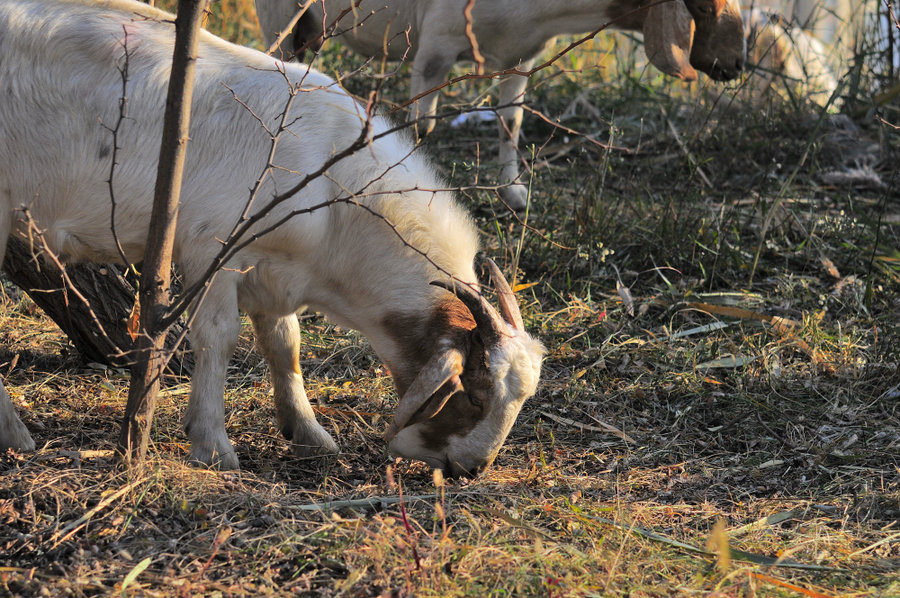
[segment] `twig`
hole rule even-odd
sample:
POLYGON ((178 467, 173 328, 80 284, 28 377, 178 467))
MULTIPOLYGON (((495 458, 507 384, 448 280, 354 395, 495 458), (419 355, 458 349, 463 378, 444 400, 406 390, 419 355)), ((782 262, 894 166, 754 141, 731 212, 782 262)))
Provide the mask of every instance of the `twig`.
POLYGON ((417 570, 422 570, 421 558, 418 553, 415 532, 409 522, 402 492, 402 484, 398 482, 399 496, 399 502, 401 514, 401 518, 409 540, 417 570))
POLYGON ((304 15, 310 6, 318 0, 307 0, 305 4, 303 4, 291 20, 279 33, 275 40, 264 52, 268 55, 272 55, 278 48, 284 40, 290 33, 294 27, 304 15))
POLYGON ((51 250, 42 232, 37 226, 28 208, 20 205, 19 210, 22 214, 27 225, 30 251, 34 254, 34 240, 38 241, 41 252, 59 271, 64 284, 62 289, 64 303, 67 307, 69 303, 68 295, 69 291, 83 304, 96 328, 98 334, 108 341, 115 351, 120 355, 124 355, 125 351, 119 347, 107 333, 88 300, 75 285, 69 276, 64 265, 57 255, 51 250))
MULTIPOLYGON (((554 120, 539 111, 524 104, 521 104, 522 109, 536 116, 551 126, 560 130, 567 134, 583 138, 594 146, 607 151, 614 149, 625 154, 631 154, 635 151, 626 147, 605 144, 591 137, 591 135, 583 133, 565 126, 561 124, 558 120, 554 120)), ((495 108, 490 109, 495 111, 495 108)))
POLYGON ((478 43, 473 30, 473 20, 472 11, 476 0, 468 0, 464 9, 465 27, 465 37, 469 40, 473 56, 473 59, 476 65, 475 71, 477 75, 483 75, 485 68, 485 58, 480 52, 478 43))
MULTIPOLYGON (((576 516, 581 519, 615 527, 643 537, 694 553, 715 557, 716 553, 657 533, 647 529, 630 524, 626 525, 607 518, 591 516, 579 511, 576 516)), ((729 556, 733 559, 765 566, 791 568, 818 571, 841 571, 841 569, 831 567, 801 563, 780 558, 765 556, 729 547, 729 556)))
POLYGON ((688 160, 691 165, 696 171, 706 186, 711 189, 714 187, 700 165, 696 161, 691 153, 682 140, 681 136, 668 116, 667 112, 663 106, 660 109, 676 142, 688 160))
POLYGON ((585 424, 541 410, 540 414, 558 423, 575 427, 583 431, 590 431, 604 433, 610 433, 627 442, 632 443, 636 443, 636 441, 628 435, 615 427, 599 420, 597 418, 593 418, 601 427, 585 424))
POLYGON ((211 552, 209 557, 203 566, 197 574, 195 578, 195 582, 199 582, 206 572, 224 542, 231 536, 232 532, 231 527, 223 526, 217 533, 213 543, 211 552))
POLYGON ((122 496, 144 482, 144 479, 138 479, 124 486, 109 496, 102 500, 76 520, 71 522, 55 533, 51 538, 52 544, 49 550, 52 550, 68 539, 89 522, 91 518, 117 500, 122 496))
POLYGON ((118 235, 115 220, 117 204, 115 197, 114 182, 115 171, 118 164, 118 153, 121 148, 119 144, 119 134, 123 123, 127 118, 127 108, 128 100, 127 93, 128 71, 130 56, 128 45, 128 29, 123 25, 123 37, 121 45, 123 49, 123 62, 120 68, 122 86, 119 101, 119 111, 115 126, 111 128, 101 123, 112 135, 112 143, 110 167, 107 182, 111 206, 110 215, 110 228, 117 251, 123 263, 128 266, 129 262, 118 235))
POLYGON ((434 494, 407 496, 394 496, 374 497, 359 499, 353 499, 289 506, 288 509, 303 511, 332 511, 344 508, 377 508, 382 505, 389 504, 397 504, 404 501, 411 502, 428 501, 433 500, 439 496, 434 494))

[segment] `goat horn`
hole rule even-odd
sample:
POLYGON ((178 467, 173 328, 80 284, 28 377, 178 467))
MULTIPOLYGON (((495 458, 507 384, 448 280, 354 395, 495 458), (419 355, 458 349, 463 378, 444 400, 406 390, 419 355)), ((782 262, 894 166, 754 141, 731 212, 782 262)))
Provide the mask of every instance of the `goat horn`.
POLYGON ((500 308, 500 312, 506 322, 513 326, 517 331, 524 331, 524 325, 520 310, 513 292, 509 284, 502 273, 500 269, 492 259, 488 258, 486 262, 488 266, 491 280, 498 297, 498 301, 500 308))
POLYGON ((486 347, 492 346, 498 342, 502 336, 508 336, 509 334, 504 321, 498 313, 480 293, 476 293, 469 285, 460 283, 453 284, 442 281, 432 281, 431 284, 445 289, 455 294, 469 310, 476 322, 478 332, 486 347))
POLYGON ((403 395, 398 404, 392 421, 384 435, 385 441, 389 442, 405 427, 409 421, 423 405, 449 381, 452 383, 449 391, 439 398, 437 406, 429 410, 428 417, 432 417, 440 411, 452 395, 463 387, 458 377, 462 373, 464 356, 458 349, 449 349, 438 353, 429 360, 403 395))

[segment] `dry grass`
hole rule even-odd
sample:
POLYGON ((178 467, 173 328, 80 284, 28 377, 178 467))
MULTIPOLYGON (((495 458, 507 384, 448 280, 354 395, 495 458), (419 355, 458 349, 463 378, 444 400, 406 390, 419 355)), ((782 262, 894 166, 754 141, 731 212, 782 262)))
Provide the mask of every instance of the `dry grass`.
MULTIPOLYGON (((538 78, 528 105, 616 149, 608 150, 528 116, 524 136, 536 146, 534 200, 517 273, 526 323, 550 348, 541 389, 528 403, 494 467, 476 480, 440 483, 421 463, 392 464, 379 438, 393 403, 390 380, 362 337, 336 329, 318 316, 305 316, 304 370, 322 422, 340 438, 343 454, 329 461, 294 459, 275 429, 264 365, 247 334, 234 359, 227 386, 228 429, 244 469, 224 474, 185 466, 186 442, 178 424, 188 381, 173 379, 158 411, 151 460, 138 471, 122 471, 110 456, 128 388, 125 374, 83 365, 59 332, 11 288, 2 303, 0 369, 20 413, 41 447, 35 454, 0 456, 0 595, 45 595, 624 596, 900 596, 900 261, 900 203, 895 168, 900 137, 888 123, 899 123, 896 102, 860 119, 857 142, 807 109, 771 104, 758 111, 735 105, 716 87, 688 95, 620 65, 616 76, 588 68, 607 60, 599 46, 538 78), (870 165, 883 184, 860 179, 848 186, 825 183, 827 173, 844 168, 846 147, 866 147, 868 139, 880 149, 870 165)), ((458 129, 440 125, 427 144, 455 185, 492 176, 493 123, 458 129)), ((511 262, 524 231, 485 190, 462 196, 478 214, 487 254, 511 262)), ((460 103, 490 89, 452 89, 460 103)), ((362 75, 347 84, 364 91, 373 83, 362 75)), ((334 49, 333 63, 349 59, 334 49)))

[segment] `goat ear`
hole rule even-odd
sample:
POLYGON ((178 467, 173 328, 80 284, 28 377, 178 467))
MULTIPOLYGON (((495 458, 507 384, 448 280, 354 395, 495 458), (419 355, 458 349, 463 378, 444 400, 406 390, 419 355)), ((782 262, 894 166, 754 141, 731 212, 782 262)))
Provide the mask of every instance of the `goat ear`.
POLYGON ((695 81, 698 76, 696 70, 689 64, 695 28, 694 20, 682 0, 676 0, 654 5, 647 9, 647 16, 644 22, 643 33, 646 54, 653 65, 666 74, 688 81, 695 81))
POLYGON ((428 417, 432 417, 441 410, 449 398, 462 387, 459 377, 463 370, 464 355, 458 350, 452 348, 437 353, 429 360, 403 395, 398 403, 393 420, 384 434, 385 441, 389 441, 406 426, 409 421, 426 402, 435 395, 434 406, 430 407, 428 417), (435 396, 440 391, 440 396, 435 396))

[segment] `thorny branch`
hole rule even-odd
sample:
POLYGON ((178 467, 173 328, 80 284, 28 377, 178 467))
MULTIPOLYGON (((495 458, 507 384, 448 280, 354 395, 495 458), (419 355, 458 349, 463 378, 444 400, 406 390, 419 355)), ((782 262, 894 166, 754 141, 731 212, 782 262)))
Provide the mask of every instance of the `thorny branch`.
MULTIPOLYGON (((186 290, 171 307, 162 323, 168 325, 174 322, 193 302, 201 300, 209 288, 216 273, 241 250, 296 216, 307 214, 338 204, 352 204, 383 220, 398 236, 404 244, 421 255, 440 271, 450 275, 421 250, 408 243, 388 219, 367 206, 359 203, 358 198, 364 194, 367 187, 377 180, 369 181, 363 189, 354 193, 348 191, 346 196, 331 198, 301 209, 293 210, 262 230, 250 234, 250 230, 277 207, 294 196, 320 177, 327 176, 327 171, 337 163, 365 148, 371 143, 381 138, 392 135, 412 125, 405 123, 389 128, 380 133, 372 134, 371 128, 375 110, 373 92, 360 116, 362 125, 360 133, 355 140, 344 149, 333 154, 316 170, 306 174, 291 189, 276 195, 257 211, 250 215, 250 205, 254 203, 262 183, 277 166, 273 160, 278 140, 287 130, 289 110, 297 93, 307 92, 301 84, 290 84, 290 96, 281 117, 281 123, 276 134, 272 135, 268 161, 252 190, 246 206, 228 238, 222 241, 222 247, 196 285, 186 290)), ((384 193, 398 193, 404 191, 393 189, 384 193)))
POLYGON ((102 335, 115 349, 120 357, 125 355, 125 351, 118 347, 112 339, 106 332, 101 322, 93 310, 90 302, 68 276, 65 266, 56 254, 51 251, 42 231, 32 217, 28 207, 22 206, 19 209, 23 217, 28 230, 28 238, 30 250, 33 255, 36 240, 42 253, 59 271, 64 283, 62 287, 64 305, 69 306, 69 291, 84 305, 98 333, 102 335))
POLYGON ((115 171, 118 164, 118 153, 121 148, 119 144, 119 135, 122 125, 127 118, 127 93, 128 71, 130 56, 128 45, 128 29, 123 25, 123 32, 124 36, 121 45, 123 49, 123 60, 119 70, 121 75, 122 87, 119 99, 119 107, 118 116, 114 127, 110 127, 100 122, 102 126, 110 132, 112 137, 112 144, 109 174, 107 181, 111 206, 110 217, 110 227, 115 245, 123 264, 128 265, 129 261, 120 242, 115 223, 116 209, 117 205, 115 197, 114 184, 115 171))
MULTIPOLYGON (((363 23, 368 19, 368 15, 361 20, 356 19, 358 15, 357 11, 363 0, 357 0, 348 7, 341 11, 335 19, 329 24, 323 22, 321 38, 323 42, 331 37, 339 35, 344 31, 335 34, 334 31, 340 21, 348 14, 353 13, 355 17, 355 27, 363 23)), ((308 7, 304 6, 291 22, 279 36, 278 45, 283 41, 282 35, 287 36, 306 11, 308 7)), ((303 47, 296 49, 298 54, 302 53, 319 40, 313 39, 308 41, 303 47)), ((267 53, 271 53, 275 50, 271 48, 267 53)), ((316 0, 311 0, 309 4, 315 3, 316 0)), ((327 12, 322 16, 327 19, 327 12)))
MULTIPOLYGON (((203 301, 210 289, 216 273, 224 268, 227 261, 243 249, 295 217, 307 214, 336 205, 345 204, 358 207, 380 220, 394 233, 404 246, 418 254, 439 271, 444 273, 456 282, 480 292, 478 286, 458 279, 438 264, 424 251, 408 242, 392 221, 369 206, 359 201, 360 197, 372 197, 377 195, 421 191, 436 193, 448 189, 425 189, 418 187, 407 189, 393 189, 377 192, 365 191, 374 183, 383 178, 388 171, 399 166, 403 158, 396 163, 388 166, 384 172, 366 183, 363 188, 355 192, 342 188, 346 195, 326 200, 305 208, 293 210, 261 230, 248 235, 248 230, 278 205, 295 195, 313 181, 323 176, 334 182, 327 174, 327 170, 336 163, 365 148, 373 141, 408 127, 408 123, 395 127, 376 135, 369 135, 374 111, 374 98, 367 104, 364 114, 363 127, 359 137, 344 150, 333 156, 318 170, 305 176, 296 186, 284 193, 277 195, 267 204, 251 216, 247 215, 262 182, 274 168, 278 168, 273 161, 278 138, 287 131, 288 113, 296 95, 300 90, 299 86, 292 86, 292 92, 281 118, 279 129, 272 137, 268 162, 254 187, 241 218, 237 221, 228 238, 223 242, 219 253, 196 284, 185 291, 171 307, 163 321, 164 326, 177 320, 192 303, 198 304, 203 301)), ((194 310, 173 346, 178 346, 185 338, 198 310, 194 310)))
POLYGON ((290 33, 294 27, 305 14, 310 6, 318 0, 307 0, 300 8, 296 14, 282 30, 278 35, 275 40, 265 51, 266 54, 271 55, 278 49, 281 44, 290 33))

